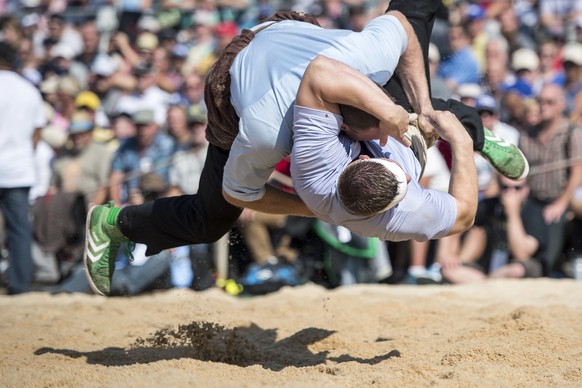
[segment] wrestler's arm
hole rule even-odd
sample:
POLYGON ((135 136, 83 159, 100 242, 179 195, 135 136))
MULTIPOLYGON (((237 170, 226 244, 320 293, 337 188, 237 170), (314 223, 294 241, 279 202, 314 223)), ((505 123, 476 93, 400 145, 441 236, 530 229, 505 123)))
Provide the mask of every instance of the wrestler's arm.
POLYGON ((399 20, 405 31, 408 38, 408 42, 406 50, 400 58, 395 71, 399 78, 405 93, 415 113, 419 114, 419 118, 421 129, 431 136, 434 129, 433 129, 429 119, 434 112, 430 96, 427 78, 425 76, 425 63, 420 45, 412 27, 404 15, 397 11, 391 11, 386 14, 396 17, 399 20))
POLYGON ((223 190, 223 195, 228 202, 235 206, 243 208, 249 208, 253 210, 271 214, 283 214, 309 217, 313 217, 313 214, 298 195, 285 192, 267 184, 265 187, 266 190, 262 198, 255 201, 248 202, 240 200, 229 195, 223 190))
POLYGON ((452 168, 449 189, 449 193, 455 200, 457 208, 457 214, 455 222, 448 235, 452 235, 465 231, 473 225, 477 209, 478 195, 478 186, 472 141, 470 137, 460 122, 453 113, 446 111, 436 111, 434 115, 435 129, 440 137, 451 143, 452 155, 452 168))
POLYGON ((385 144, 389 135, 406 146, 410 146, 410 142, 402 136, 408 130, 408 113, 400 106, 395 104, 384 92, 381 88, 363 74, 351 67, 333 59, 320 55, 310 63, 305 72, 297 93, 296 104, 305 107, 340 114, 339 104, 352 106, 367 112, 380 120, 380 133, 368 132, 366 137, 353 139, 360 141, 376 139, 380 139, 381 146, 385 144))

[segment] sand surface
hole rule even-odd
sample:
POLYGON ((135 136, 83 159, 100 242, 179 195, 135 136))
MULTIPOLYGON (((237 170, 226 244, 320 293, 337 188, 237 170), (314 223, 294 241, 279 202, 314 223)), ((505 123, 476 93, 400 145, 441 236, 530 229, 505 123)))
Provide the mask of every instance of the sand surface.
POLYGON ((360 285, 329 291, 313 285, 284 289, 268 296, 243 299, 232 297, 217 289, 199 293, 187 290, 172 290, 131 298, 109 298, 85 295, 53 295, 37 293, 13 297, 0 296, 0 386, 5 387, 98 387, 234 387, 279 386, 288 387, 435 386, 458 387, 582 387, 582 283, 569 280, 535 280, 499 281, 467 286, 415 286, 360 285))

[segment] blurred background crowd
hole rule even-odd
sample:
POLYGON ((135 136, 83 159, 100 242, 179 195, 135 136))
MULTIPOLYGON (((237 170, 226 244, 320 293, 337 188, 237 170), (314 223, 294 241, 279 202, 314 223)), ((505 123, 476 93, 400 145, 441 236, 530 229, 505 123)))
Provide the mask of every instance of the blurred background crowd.
MULTIPOLYGON (((329 288, 363 282, 423 284, 476 282, 499 277, 575 277, 575 259, 582 254, 582 0, 524 0, 472 1, 444 0, 435 23, 429 55, 433 97, 457 99, 477 109, 485 126, 507 141, 519 145, 532 165, 528 180, 517 182, 500 178, 481 156, 475 155, 479 175, 480 203, 475 226, 461 236, 428 242, 391 243, 353 235, 349 230, 314 220, 244 211, 235 230, 218 243, 178 248, 145 258, 145 247, 136 246, 133 262, 120 253, 113 284, 115 295, 135 294, 156 288, 187 287, 200 290, 219 285, 230 293, 263 294, 287 285, 315 282, 329 288)), ((196 193, 206 151, 206 109, 203 97, 206 72, 233 37, 279 10, 305 11, 316 16, 323 27, 361 30, 370 19, 383 13, 388 2, 376 0, 213 0, 0 0, 0 40, 4 58, 34 91, 8 82, 5 69, 0 71, 0 94, 9 99, 41 93, 42 117, 33 118, 40 130, 34 138, 34 184, 25 192, 29 223, 11 211, 15 185, 0 177, 0 202, 2 213, 0 273, 9 294, 39 289, 57 292, 89 292, 81 263, 87 207, 113 200, 118 205, 137 204, 160 197, 196 193), (19 271, 23 285, 10 289, 8 271, 19 271)), ((447 191, 450 172, 450 151, 444 141, 431 148, 422 185, 447 191)), ((287 160, 282 160, 272 177, 272 184, 292 192, 287 160)), ((10 155, 15 145, 0 139, 0 159, 5 166, 20 163, 10 155)), ((8 125, 1 123, 5 107, 0 105, 0 138, 8 125)), ((18 122, 10 122, 10 131, 19 132, 18 122)))

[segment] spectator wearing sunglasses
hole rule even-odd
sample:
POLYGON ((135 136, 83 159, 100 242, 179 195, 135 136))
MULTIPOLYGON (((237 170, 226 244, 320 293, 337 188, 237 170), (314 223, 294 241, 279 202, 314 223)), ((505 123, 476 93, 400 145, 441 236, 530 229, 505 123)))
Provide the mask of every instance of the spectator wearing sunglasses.
POLYGON ((538 277, 542 275, 542 267, 538 258, 544 255, 546 243, 542 219, 534 220, 533 217, 541 218, 539 213, 532 212, 528 201, 529 187, 524 180, 516 181, 500 176, 499 181, 500 192, 498 196, 485 199, 479 202, 474 228, 478 237, 473 239, 461 249, 461 262, 456 268, 444 267, 442 271, 445 280, 452 283, 473 283, 498 278, 527 278, 538 277))
POLYGON ((565 224, 567 220, 567 211, 576 188, 582 184, 582 129, 570 123, 565 115, 566 107, 566 98, 562 87, 552 84, 543 86, 538 96, 538 101, 540 108, 540 123, 520 135, 520 148, 527 158, 532 169, 528 181, 530 188, 530 195, 528 201, 531 202, 533 211, 543 216, 542 224, 548 237, 548 244, 544 260, 545 275, 552 275, 557 269, 562 254, 565 231, 565 224))

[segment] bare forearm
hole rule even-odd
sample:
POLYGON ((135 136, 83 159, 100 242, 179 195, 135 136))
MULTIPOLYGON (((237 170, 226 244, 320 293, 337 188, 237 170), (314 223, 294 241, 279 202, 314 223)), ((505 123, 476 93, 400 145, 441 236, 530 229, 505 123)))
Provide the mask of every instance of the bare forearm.
POLYGON ((477 262, 481 257, 485 251, 487 242, 487 237, 486 232, 484 228, 479 226, 472 226, 467 232, 464 237, 463 243, 459 255, 463 262, 477 262))
POLYGON ((393 15, 398 18, 406 32, 408 39, 408 44, 407 49, 400 58, 396 71, 408 100, 416 113, 422 113, 428 109, 432 111, 432 104, 430 98, 428 83, 426 76, 423 54, 417 38, 410 24, 404 16, 398 12, 389 12, 393 15))
POLYGON ((265 194, 261 199, 251 202, 247 202, 234 198, 223 192, 223 194, 226 200, 233 205, 258 211, 271 214, 281 214, 302 216, 309 217, 313 217, 313 214, 301 199, 299 196, 281 191, 271 186, 267 185, 265 194))
POLYGON ((128 74, 121 73, 117 73, 111 77, 109 81, 110 87, 118 87, 125 91, 130 91, 134 90, 137 86, 137 80, 132 76, 128 74))
POLYGON ((478 189, 477 178, 472 140, 460 121, 452 112, 446 111, 435 111, 433 116, 430 120, 435 124, 435 131, 441 138, 447 141, 451 144, 452 154, 452 169, 449 187, 449 193, 455 199, 456 211, 456 219, 448 235, 462 232, 466 230, 473 224, 477 208, 477 201, 478 189))
POLYGON ((404 109, 395 104, 382 90, 379 86, 357 70, 338 61, 323 56, 319 56, 311 62, 306 71, 295 102, 299 105, 335 112, 339 114, 339 109, 335 104, 340 104, 352 106, 362 110, 381 120, 390 122, 398 112, 404 109), (316 93, 302 93, 302 88, 310 88, 317 91, 316 93))
POLYGON ((137 52, 133 50, 132 46, 126 45, 122 45, 124 46, 119 47, 122 55, 130 64, 132 67, 137 66, 139 65, 141 60, 137 52))
POLYGON ((455 198, 457 205, 457 219, 451 233, 459 233, 469 228, 473 223, 477 208, 478 192, 478 184, 471 139, 467 135, 460 140, 452 142, 452 170, 449 188, 449 193, 455 198))
POLYGON ((538 240, 526 233, 519 211, 507 213, 507 235, 510 252, 515 259, 522 261, 531 258, 538 246, 538 240))

